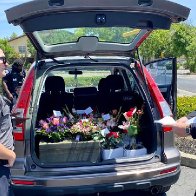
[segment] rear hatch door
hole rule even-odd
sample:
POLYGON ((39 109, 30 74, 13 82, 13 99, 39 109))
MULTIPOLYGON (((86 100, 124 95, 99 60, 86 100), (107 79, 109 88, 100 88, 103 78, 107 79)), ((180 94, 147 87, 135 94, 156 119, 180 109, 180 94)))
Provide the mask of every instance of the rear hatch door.
POLYGON ((62 56, 94 54, 99 55, 113 55, 130 56, 130 52, 137 48, 153 29, 169 29, 171 24, 172 23, 186 20, 189 14, 190 9, 172 2, 161 0, 120 0, 122 1, 114 0, 84 1, 85 0, 34 0, 6 10, 8 22, 16 25, 20 25, 24 32, 29 38, 39 53, 40 57, 51 58, 62 56), (110 35, 113 31, 114 33, 110 35))

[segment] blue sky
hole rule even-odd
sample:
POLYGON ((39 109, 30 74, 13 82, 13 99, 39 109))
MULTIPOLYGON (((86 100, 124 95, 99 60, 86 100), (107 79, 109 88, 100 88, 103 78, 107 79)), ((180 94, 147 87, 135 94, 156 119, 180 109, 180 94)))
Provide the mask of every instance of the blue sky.
MULTIPOLYGON (((5 10, 21 3, 27 2, 30 0, 0 0, 0 38, 9 38, 12 34, 14 32, 18 35, 22 35, 22 31, 20 27, 16 27, 10 24, 8 24, 4 11, 5 10)), ((196 0, 169 0, 180 4, 181 4, 190 8, 191 8, 191 13, 189 17, 188 22, 195 26, 196 26, 196 0)))

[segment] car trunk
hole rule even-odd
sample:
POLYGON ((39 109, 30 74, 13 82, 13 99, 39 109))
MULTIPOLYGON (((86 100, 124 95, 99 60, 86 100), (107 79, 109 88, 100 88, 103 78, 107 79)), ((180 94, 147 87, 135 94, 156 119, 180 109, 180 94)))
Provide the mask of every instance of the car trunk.
POLYGON ((115 60, 99 60, 99 62, 92 62, 92 60, 81 59, 74 62, 64 61, 64 65, 60 65, 53 62, 44 63, 37 71, 36 81, 34 93, 34 101, 35 107, 33 119, 34 123, 34 131, 32 135, 33 154, 35 154, 34 160, 43 166, 52 165, 65 165, 70 166, 77 165, 95 165, 119 162, 134 162, 148 160, 152 159, 156 155, 160 155, 159 148, 160 144, 160 140, 153 122, 154 116, 152 116, 152 109, 149 104, 146 93, 144 92, 139 84, 139 79, 130 67, 130 61, 124 60, 120 63, 115 60), (129 112, 130 108, 137 108, 138 111, 143 111, 139 119, 139 124, 138 133, 134 134, 131 130, 126 131, 126 124, 128 121, 125 117, 125 113, 129 112), (107 133, 115 133, 112 137, 111 141, 106 141, 107 133), (128 152, 137 151, 143 149, 138 155, 127 155, 128 152), (114 149, 121 149, 121 152, 115 152, 113 156, 114 149), (110 149, 109 155, 102 149, 110 149), (120 139, 116 141, 115 136, 116 132, 120 139))

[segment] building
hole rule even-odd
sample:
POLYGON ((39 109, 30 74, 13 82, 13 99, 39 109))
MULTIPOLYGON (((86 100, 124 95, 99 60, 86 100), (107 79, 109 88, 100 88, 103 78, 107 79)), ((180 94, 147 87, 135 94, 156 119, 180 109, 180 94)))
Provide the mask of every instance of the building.
POLYGON ((27 41, 28 39, 26 35, 23 35, 19 36, 15 38, 8 40, 9 45, 15 50, 15 52, 19 54, 21 58, 22 57, 30 57, 30 54, 27 49, 27 41))

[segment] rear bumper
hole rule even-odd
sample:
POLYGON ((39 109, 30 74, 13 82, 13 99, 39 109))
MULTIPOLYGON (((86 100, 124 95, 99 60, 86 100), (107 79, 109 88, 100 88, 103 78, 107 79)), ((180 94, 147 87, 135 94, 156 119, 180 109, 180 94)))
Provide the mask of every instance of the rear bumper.
POLYGON ((165 166, 161 168, 156 168, 152 171, 144 169, 136 170, 128 172, 128 171, 100 174, 83 175, 75 177, 67 176, 66 178, 61 176, 53 176, 42 178, 33 178, 29 176, 24 176, 20 178, 13 178, 13 180, 17 179, 18 180, 32 180, 36 185, 19 185, 13 184, 13 187, 17 194, 22 194, 26 192, 24 191, 28 191, 28 195, 67 195, 72 194, 76 195, 87 194, 91 194, 99 192, 118 192, 126 190, 141 189, 147 189, 153 186, 160 185, 164 187, 169 186, 173 184, 178 180, 180 173, 180 165, 172 165, 168 166, 165 166), (175 171, 164 174, 160 174, 160 171, 166 170, 173 167, 178 167, 175 171))

